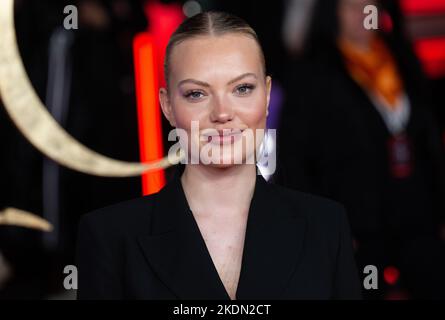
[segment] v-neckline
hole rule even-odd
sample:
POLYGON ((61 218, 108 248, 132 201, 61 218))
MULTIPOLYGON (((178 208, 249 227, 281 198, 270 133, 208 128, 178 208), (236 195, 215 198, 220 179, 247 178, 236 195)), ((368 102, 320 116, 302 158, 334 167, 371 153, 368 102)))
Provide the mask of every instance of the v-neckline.
MULTIPOLYGON (((239 300, 248 299, 265 299, 282 297, 286 286, 290 280, 301 257, 307 225, 306 217, 301 211, 298 199, 294 202, 287 201, 292 194, 279 187, 269 185, 261 176, 257 176, 252 200, 250 205, 245 234, 240 273, 235 298, 239 300)), ((159 278, 172 292, 178 299, 202 299, 229 300, 230 298, 211 258, 209 251, 195 219, 187 209, 188 205, 178 178, 168 184, 155 198, 149 232, 138 236, 138 242, 150 268, 156 272, 159 278)))
POLYGON ((218 271, 211 255, 209 249, 202 233, 199 227, 199 225, 189 205, 182 182, 179 175, 178 181, 182 196, 185 207, 193 225, 194 230, 197 234, 202 247, 204 248, 206 255, 206 259, 208 263, 212 266, 212 271, 214 278, 216 278, 221 289, 225 294, 227 300, 235 301, 238 300, 238 295, 242 277, 245 271, 245 262, 247 250, 246 249, 246 244, 248 237, 249 231, 249 227, 251 223, 253 202, 254 202, 255 196, 258 191, 258 185, 259 181, 257 176, 255 176, 255 180, 254 189, 248 211, 244 236, 239 275, 236 288, 235 295, 235 299, 231 299, 231 298, 218 271))

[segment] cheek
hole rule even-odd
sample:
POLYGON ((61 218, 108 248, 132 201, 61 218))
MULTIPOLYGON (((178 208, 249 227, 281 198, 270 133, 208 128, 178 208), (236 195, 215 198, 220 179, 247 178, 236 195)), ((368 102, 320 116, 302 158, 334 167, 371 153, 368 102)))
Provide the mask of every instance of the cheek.
POLYGON ((175 117, 176 123, 176 127, 185 130, 187 133, 188 147, 187 145, 188 150, 191 150, 192 145, 197 147, 200 143, 200 138, 199 131, 201 127, 205 125, 205 120, 207 116, 206 110, 204 106, 196 104, 197 105, 192 105, 185 103, 182 99, 175 101, 174 99, 173 108, 173 112, 175 117))
POLYGON ((192 121, 199 121, 201 122, 203 118, 205 113, 202 107, 197 105, 193 106, 188 105, 178 100, 178 102, 173 103, 173 112, 175 117, 176 125, 177 127, 185 130, 190 131, 191 127, 192 121))
POLYGON ((260 129, 265 128, 266 122, 266 111, 267 101, 266 96, 264 94, 253 97, 247 101, 240 106, 238 114, 241 119, 249 128, 256 129, 256 128, 260 129))

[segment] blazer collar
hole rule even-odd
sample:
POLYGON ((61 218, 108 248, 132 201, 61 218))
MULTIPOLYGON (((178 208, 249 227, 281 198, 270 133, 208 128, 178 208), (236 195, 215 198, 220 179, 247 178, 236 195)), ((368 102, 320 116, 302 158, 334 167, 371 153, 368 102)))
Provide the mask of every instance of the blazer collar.
MULTIPOLYGON (((147 261, 167 287, 180 299, 197 299, 226 300, 230 299, 216 270, 198 226, 188 205, 179 176, 177 176, 158 193, 152 217, 151 230, 145 235, 139 236, 138 240, 147 261)), ((259 174, 256 179, 255 188, 249 211, 242 261, 241 271, 236 295, 237 299, 279 299, 291 277, 296 267, 303 245, 306 222, 298 207, 291 207, 279 188, 266 182, 259 174)))

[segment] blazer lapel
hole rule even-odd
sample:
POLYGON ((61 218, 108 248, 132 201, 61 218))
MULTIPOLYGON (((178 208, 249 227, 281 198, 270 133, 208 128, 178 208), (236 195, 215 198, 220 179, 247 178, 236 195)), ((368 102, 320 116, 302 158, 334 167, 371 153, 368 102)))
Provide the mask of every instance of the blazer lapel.
POLYGON ((257 182, 249 213, 240 278, 237 291, 237 299, 280 299, 292 275, 295 271, 303 246, 307 221, 298 209, 289 206, 290 201, 284 197, 288 191, 280 190, 280 188, 266 182, 261 176, 257 176, 257 182))
POLYGON ((147 261, 164 284, 180 299, 208 299, 221 300, 230 299, 219 277, 198 227, 186 200, 179 177, 175 177, 172 181, 163 188, 157 195, 157 199, 153 214, 153 219, 151 225, 152 229, 149 235, 140 236, 138 240, 147 261))
MULTIPOLYGON (((226 300, 230 299, 218 274, 186 199, 179 177, 177 176, 158 193, 153 212, 150 233, 138 237, 139 243, 148 263, 165 285, 180 299, 199 299, 226 300)), ((249 211, 240 277, 236 295, 237 299, 279 299, 296 268, 303 245, 306 222, 297 208, 289 207, 278 187, 270 185, 261 176, 257 176, 254 194, 249 211)))

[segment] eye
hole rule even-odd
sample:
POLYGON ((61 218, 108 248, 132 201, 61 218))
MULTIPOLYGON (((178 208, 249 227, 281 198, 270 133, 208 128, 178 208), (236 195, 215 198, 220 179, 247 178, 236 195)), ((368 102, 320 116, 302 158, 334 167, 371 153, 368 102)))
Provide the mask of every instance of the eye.
POLYGON ((186 92, 184 95, 187 99, 192 100, 198 100, 204 97, 204 93, 200 91, 194 90, 193 90, 186 92))
POLYGON ((248 95, 255 87, 254 85, 250 84, 243 84, 238 86, 237 86, 235 90, 236 94, 242 96, 248 95))

